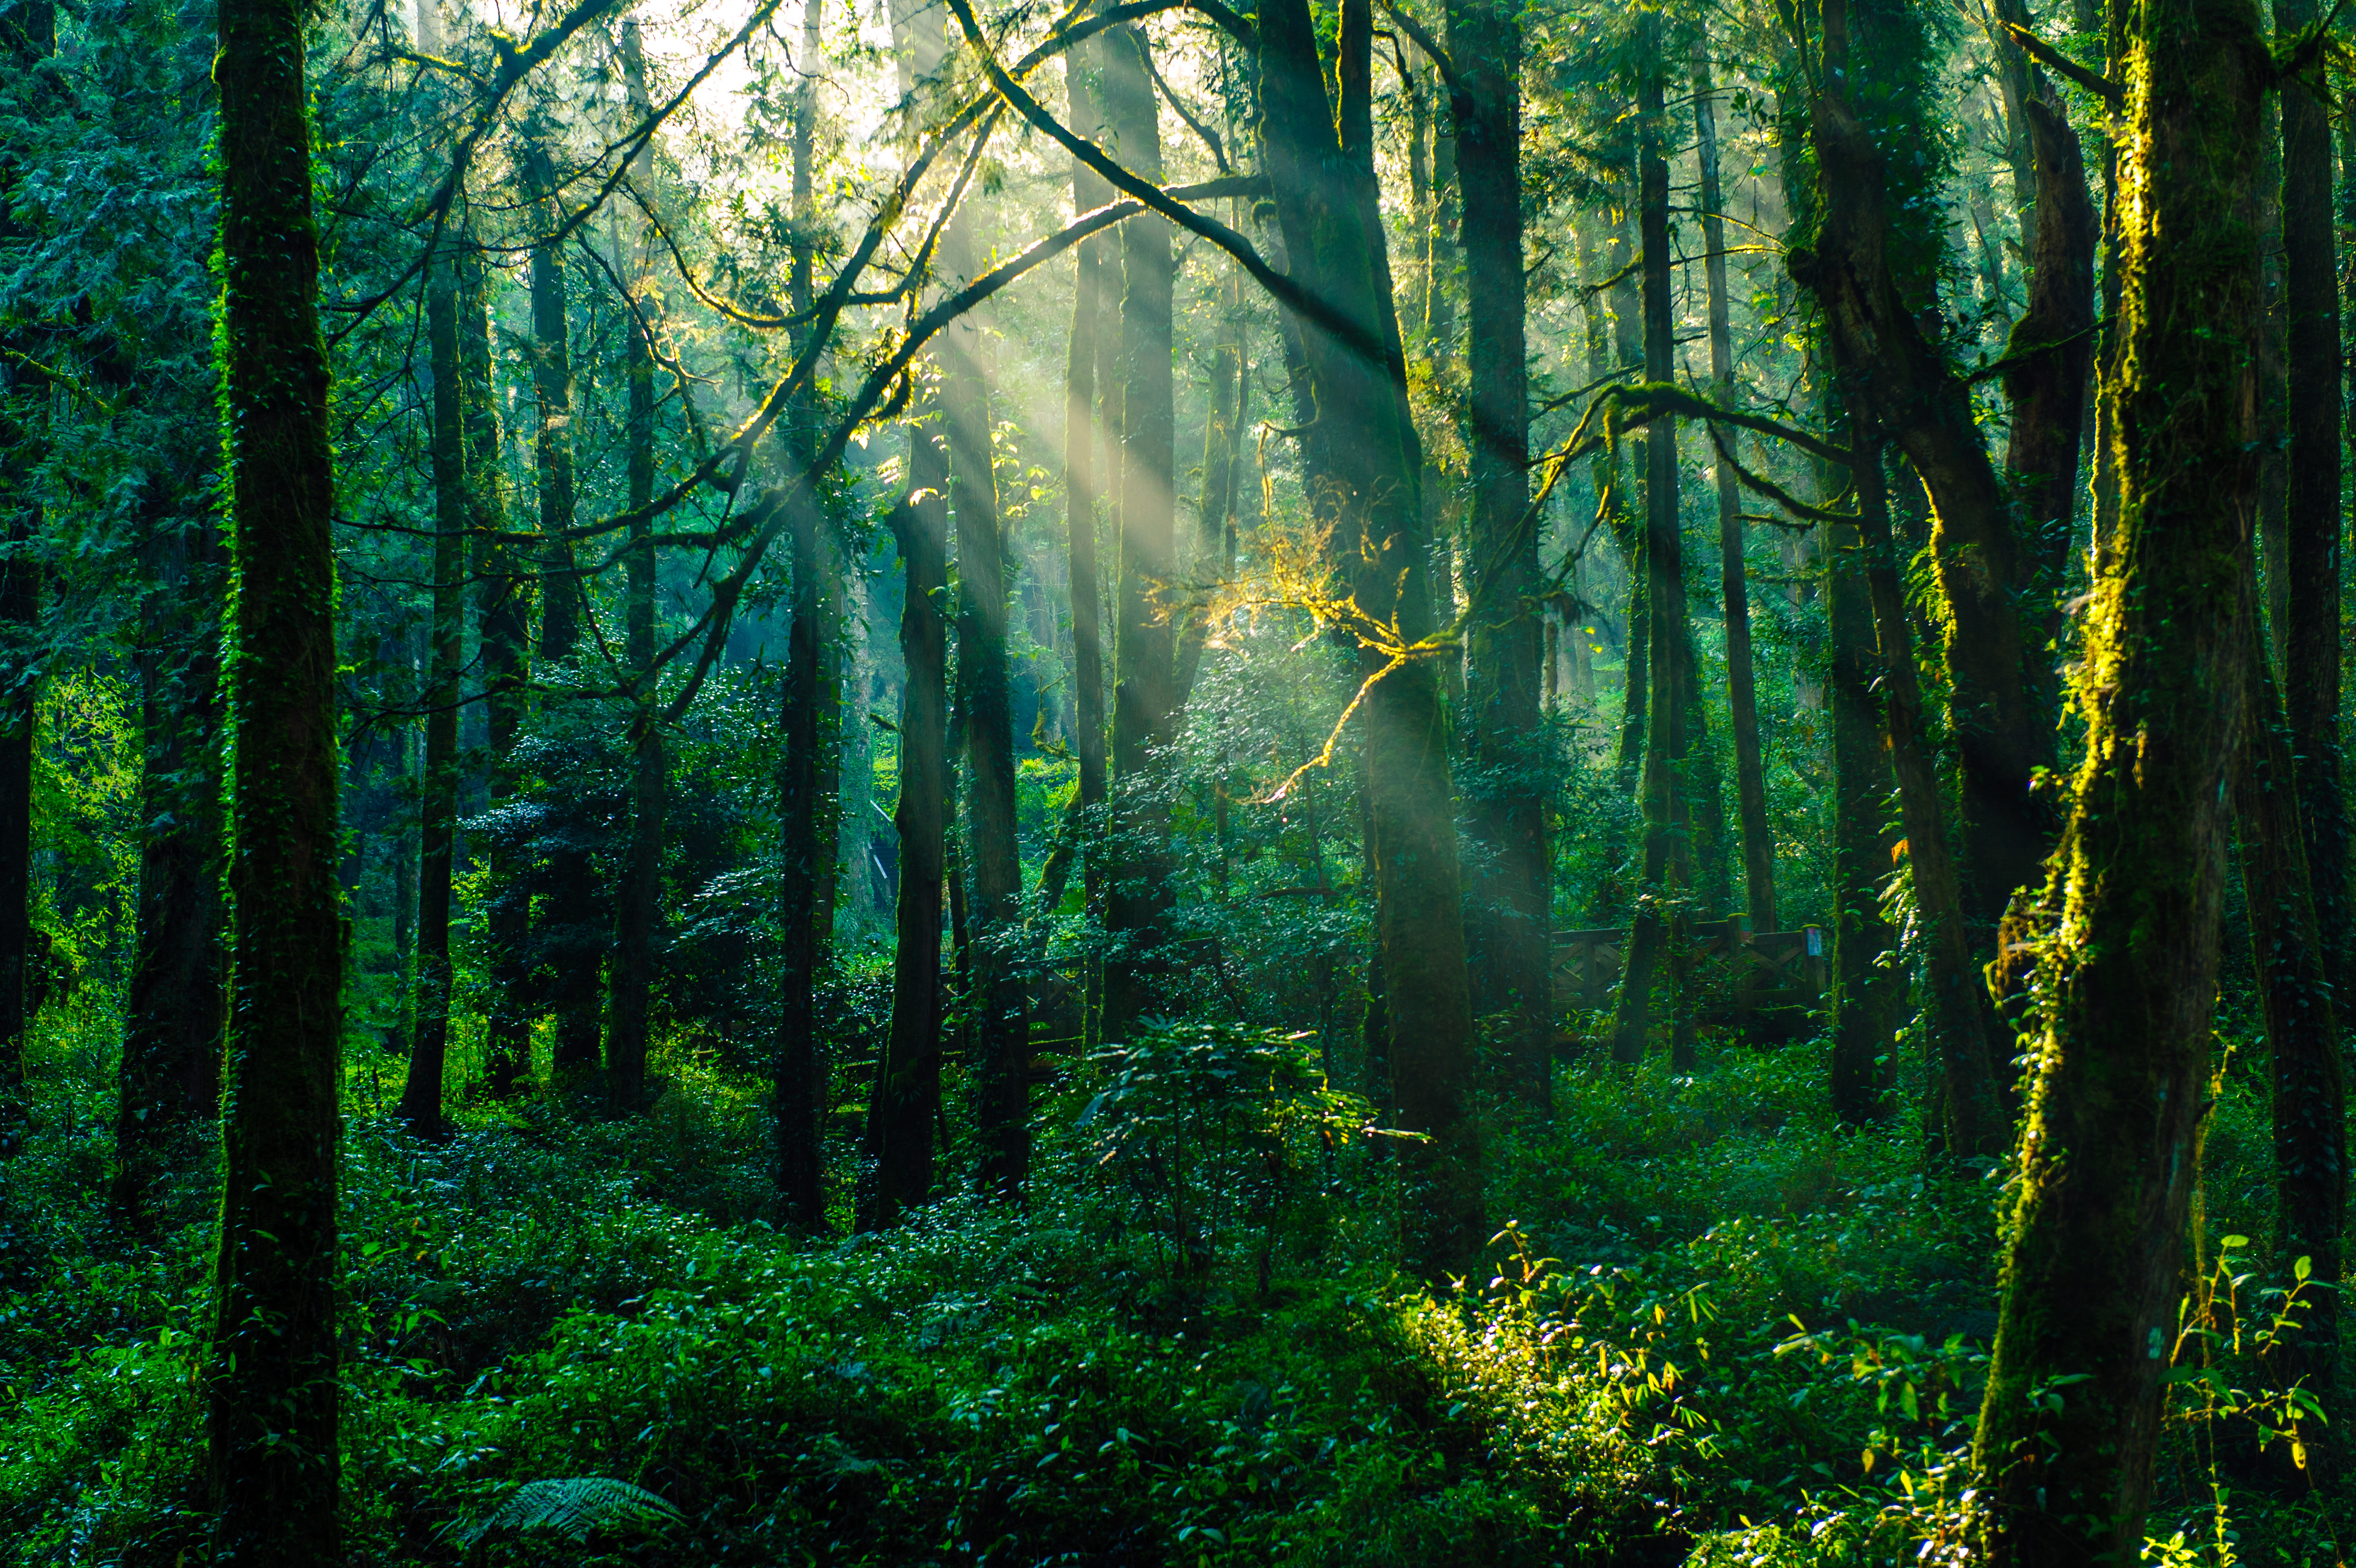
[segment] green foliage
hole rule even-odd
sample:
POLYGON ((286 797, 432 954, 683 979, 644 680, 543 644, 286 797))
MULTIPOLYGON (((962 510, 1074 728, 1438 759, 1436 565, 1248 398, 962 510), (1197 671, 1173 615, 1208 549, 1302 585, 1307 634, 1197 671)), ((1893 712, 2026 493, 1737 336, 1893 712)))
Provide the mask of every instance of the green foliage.
POLYGON ((463 1544, 473 1546, 499 1532, 551 1531, 584 1544, 595 1530, 628 1528, 648 1529, 681 1521, 680 1511, 667 1500, 645 1488, 604 1477, 573 1477, 529 1482, 516 1488, 498 1508, 479 1521, 458 1529, 453 1536, 463 1544))

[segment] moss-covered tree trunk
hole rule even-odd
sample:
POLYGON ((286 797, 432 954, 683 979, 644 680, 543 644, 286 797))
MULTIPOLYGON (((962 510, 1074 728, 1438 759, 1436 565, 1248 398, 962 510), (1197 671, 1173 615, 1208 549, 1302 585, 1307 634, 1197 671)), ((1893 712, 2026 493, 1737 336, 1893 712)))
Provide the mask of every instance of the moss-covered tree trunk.
MULTIPOLYGON (((785 1217, 806 1230, 825 1225, 822 1158, 825 1072, 817 1049, 817 987, 830 960, 833 905, 828 892, 835 881, 838 838, 841 701, 838 662, 840 567, 827 521, 814 502, 819 488, 813 483, 797 489, 789 527, 793 596, 783 706, 785 757, 779 800, 781 832, 779 918, 783 978, 776 1081, 776 1184, 785 1217)), ((797 317, 809 311, 813 296, 814 165, 820 5, 809 0, 803 13, 804 78, 796 106, 791 174, 798 230, 789 284, 789 306, 797 317)), ((808 464, 813 451, 816 411, 806 405, 794 412, 787 460, 808 464)), ((813 351, 806 331, 795 339, 798 355, 813 351)))
MULTIPOLYGON (((1344 0, 1337 50, 1344 113, 1328 99, 1306 0, 1269 0, 1259 16, 1264 157, 1293 276, 1336 308, 1355 330, 1346 341, 1318 322, 1299 322, 1307 371, 1316 389, 1318 417, 1305 442, 1312 508, 1335 529, 1335 547, 1357 605, 1415 640, 1433 628, 1419 497, 1421 453, 1408 413, 1406 378, 1362 130, 1373 22, 1363 0, 1344 0)), ((1399 1123, 1433 1139, 1404 1148, 1408 1264, 1431 1278, 1465 1263, 1483 1240, 1480 1141, 1472 1113, 1472 1036, 1446 725, 1438 670, 1419 659, 1376 683, 1363 709, 1368 854, 1375 882, 1388 1065, 1399 1123)), ((1374 676, 1386 661, 1372 652, 1360 659, 1361 676, 1374 676)))
POLYGON ((429 443, 436 532, 433 558, 423 768, 420 797, 420 843, 415 1017, 399 1117, 412 1133, 433 1139, 443 1134, 443 1089, 449 1036, 453 981, 449 949, 457 795, 457 742, 468 552, 463 400, 459 382, 457 256, 447 243, 426 262, 424 292, 432 385, 432 427, 429 443))
POLYGON ((1823 546, 1828 662, 1826 681, 1831 735, 1833 867, 1833 967, 1830 1090, 1835 1115, 1850 1126, 1879 1122, 1890 1115, 1891 1054, 1904 986, 1884 965, 1895 938, 1881 909, 1880 887, 1892 865, 1893 835, 1885 828, 1894 780, 1873 693, 1879 678, 1865 551, 1853 531, 1826 524, 1823 546))
POLYGON ((1543 804, 1549 768, 1542 721, 1539 529, 1528 521, 1528 433, 1520 149, 1522 38, 1517 9, 1498 0, 1455 0, 1447 6, 1448 46, 1464 89, 1452 95, 1467 316, 1465 425, 1470 471, 1467 553, 1476 607, 1472 618, 1467 694, 1474 777, 1471 817, 1482 886, 1475 890, 1476 1007, 1483 1013, 1506 1013, 1514 1087, 1524 1102, 1542 1112, 1551 1106, 1552 1051, 1549 854, 1543 804))
POLYGON ((2090 726, 2065 836, 2052 864, 2062 915, 2037 973, 2035 1075, 2007 1224, 2003 1308, 1974 1455, 1989 1504, 1985 1556, 2002 1565, 2132 1561, 2140 1553, 2182 1282, 2185 1232, 2210 1068, 2230 809, 2226 786, 2245 724, 2246 572, 2256 473, 2249 360, 2238 328, 2258 306, 2259 276, 2245 186, 2260 161, 2260 103, 2274 70, 2250 0, 2149 0, 2136 10, 2117 78, 2126 83, 2131 133, 2119 173, 2123 204, 2121 351, 2106 390, 2115 410, 2121 494, 2120 533, 2094 585, 2083 693, 2090 726))
MULTIPOLYGON (((1175 637, 1162 601, 1176 571, 1174 381, 1173 368, 1173 254, 1168 223, 1146 215, 1121 225, 1119 543, 1111 756, 1115 806, 1106 903, 1107 953, 1103 1030, 1107 1040, 1124 1040, 1170 983, 1169 925, 1173 900, 1169 857, 1166 768, 1155 755, 1169 744, 1175 701, 1175 637)), ((1157 104, 1148 70, 1150 41, 1142 29, 1120 27, 1104 35, 1098 91, 1110 150, 1125 167, 1151 181, 1162 177, 1157 104)))
POLYGON ((337 890, 332 458, 328 440, 328 365, 317 319, 317 233, 313 218, 302 6, 284 0, 222 0, 215 68, 223 204, 221 337, 235 590, 230 636, 231 966, 224 1095, 222 1213, 205 1388, 215 1557, 260 1568, 307 1568, 341 1559, 338 1522, 337 1163, 343 942, 337 890))
POLYGON ((144 743, 140 806, 143 822, 134 961, 124 1015, 111 1217, 125 1236, 155 1239, 163 1186, 218 1113, 221 1056, 223 934, 220 632, 226 574, 217 515, 192 494, 165 496, 142 553, 149 575, 138 654, 144 743))

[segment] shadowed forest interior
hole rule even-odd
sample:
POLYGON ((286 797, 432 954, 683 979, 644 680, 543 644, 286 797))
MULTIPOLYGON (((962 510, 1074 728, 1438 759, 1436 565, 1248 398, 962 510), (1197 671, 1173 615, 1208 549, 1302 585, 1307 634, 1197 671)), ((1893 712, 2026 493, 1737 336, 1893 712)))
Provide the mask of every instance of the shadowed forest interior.
POLYGON ((2356 1562, 2356 1371, 2340 1322, 2349 1135, 2337 985, 2356 963, 2347 781, 2344 289, 2356 287, 2356 17, 2298 0, 0 0, 0 1564, 1627 1565, 2337 1565, 2356 1562))

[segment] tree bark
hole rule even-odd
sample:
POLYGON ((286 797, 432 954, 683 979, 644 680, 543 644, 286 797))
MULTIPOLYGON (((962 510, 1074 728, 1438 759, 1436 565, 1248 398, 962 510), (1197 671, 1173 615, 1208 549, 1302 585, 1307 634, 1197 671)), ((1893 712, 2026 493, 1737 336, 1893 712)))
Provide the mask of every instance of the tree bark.
MULTIPOLYGON (((1991 935, 2013 891, 2035 879, 2054 837, 2054 812, 2032 789, 2033 773, 2052 761, 2052 725, 2035 703, 2027 672, 2030 626, 2016 599, 2025 571, 2008 496, 1973 417, 1968 388, 1923 330, 1892 262, 1893 236, 1883 158, 1835 73, 1811 103, 1810 124, 1819 168, 1823 221, 1812 248, 1795 249, 1789 259, 1793 277, 1817 295, 1829 349, 1841 368, 1844 389, 1904 452, 1933 499, 1932 542, 1945 608, 1944 652, 1950 680, 1949 714, 1960 774, 1966 912, 1977 939, 1991 935)), ((1824 13, 1826 59, 1851 55, 1847 7, 1836 0, 1824 13)), ((1861 27, 1858 36, 1868 56, 1889 52, 1871 29, 1861 27)))
POLYGON ((263 1568, 338 1562, 337 1112, 343 958, 337 891, 332 460, 328 435, 328 364, 317 321, 317 237, 312 209, 302 6, 281 0, 222 0, 216 62, 223 200, 221 337, 236 590, 231 632, 231 999, 228 1012, 222 1207, 212 1337, 205 1376, 215 1556, 263 1568))
MULTIPOLYGON (((1687 658, 1691 654, 1685 589, 1675 423, 1665 416, 1645 429, 1645 527, 1641 548, 1650 635, 1650 697, 1642 781, 1644 846, 1642 884, 1623 962, 1623 978, 1613 1023, 1612 1058, 1624 1065, 1640 1061, 1645 1049, 1655 972, 1665 947, 1672 968, 1673 1055, 1681 1068, 1691 1052, 1690 1004, 1682 984, 1692 861, 1684 843, 1687 820, 1685 774, 1688 738, 1687 658)), ((1674 324, 1669 289, 1668 174, 1662 140, 1663 63, 1658 59, 1658 21, 1649 16, 1642 21, 1653 62, 1638 84, 1639 224, 1644 281, 1644 367, 1647 381, 1669 381, 1674 374, 1674 324)))
MULTIPOLYGON (((1174 900, 1170 880, 1166 769, 1155 754, 1169 745, 1175 694, 1175 639, 1162 597, 1175 575, 1175 442, 1172 296, 1175 274, 1169 224, 1157 217, 1140 216, 1121 225, 1119 564, 1112 719, 1113 827, 1106 902, 1107 955, 1102 1029, 1108 1040, 1125 1040, 1170 983, 1169 921, 1174 900)), ((1150 43, 1141 28, 1121 27, 1107 32, 1101 52, 1100 104, 1116 155, 1128 169, 1158 183, 1162 168, 1156 103, 1147 70, 1150 43)))
MULTIPOLYGON (((1754 684, 1740 483, 1730 464, 1717 467, 1722 596, 1728 671, 1728 696, 1734 752, 1746 900, 1754 932, 1777 930, 1773 843, 1769 829, 1754 684)), ((1734 407, 1735 389, 1715 104, 1706 46, 1697 39, 1693 56, 1703 242, 1708 297, 1708 328, 1715 401, 1722 407, 1734 407)))
MULTIPOLYGON (((567 274, 561 243, 544 238, 532 248, 530 274, 535 402, 534 447, 541 548, 540 568, 541 609, 539 653, 544 670, 562 671, 574 657, 586 607, 572 542, 564 536, 574 524, 575 493, 567 274)), ((557 1023, 551 1051, 552 1073, 594 1068, 599 1053, 600 972, 607 946, 588 854, 562 841, 549 850, 543 879, 530 878, 545 891, 530 955, 557 1023)), ((552 198, 556 179, 544 148, 536 139, 529 147, 528 165, 543 197, 539 220, 544 231, 554 232, 562 210, 552 198)))
POLYGON ((1528 415, 1520 167, 1522 38, 1517 9, 1499 0, 1451 0, 1446 8, 1448 46, 1463 88, 1451 96, 1463 213, 1460 232, 1466 274, 1468 387, 1465 410, 1470 474, 1469 562, 1474 573, 1468 691, 1475 777, 1471 827, 1481 852, 1482 883, 1476 890, 1476 1010, 1509 1014, 1512 1079, 1521 1101, 1542 1113, 1551 1109, 1553 1047, 1550 948, 1550 863, 1543 805, 1550 759, 1542 718, 1539 529, 1525 521, 1528 499, 1528 415))
MULTIPOLYGON (((2310 890, 2290 739, 2267 660, 2246 659, 2244 697, 2251 714, 2233 784, 2240 831, 2240 854, 2254 960, 2269 1050, 2276 1205, 2275 1251, 2281 1288, 2297 1284, 2293 1266, 2304 1258, 2311 1269, 2291 1314, 2300 1326, 2281 1337, 2269 1359, 2270 1381, 2277 1391, 2302 1388, 2332 1409, 2338 1356, 2338 1294, 2347 1201, 2347 1130, 2345 1083, 2338 1026, 2310 890)), ((2319 1476, 2331 1472, 2324 1454, 2339 1448, 2327 1425, 2301 1422, 2308 1467, 2319 1476)), ((2244 614, 2254 626, 2254 606, 2245 602, 2244 614)))
MULTIPOLYGON (((968 942, 974 1004, 972 1074, 976 1133, 981 1144, 980 1176, 984 1187, 1005 1199, 1019 1197, 1029 1165, 1028 1084, 1030 1056, 1025 988, 1019 946, 1022 924, 1022 870, 1017 835, 1016 759, 1008 667, 1009 564, 995 488, 988 386, 978 325, 969 315, 948 328, 938 341, 941 414, 949 458, 948 493, 958 542, 958 707, 962 719, 967 783, 964 847, 972 896, 968 942)), ((939 254, 948 286, 962 287, 973 265, 969 215, 961 209, 946 228, 939 254)))
MULTIPOLYGON (((935 1173, 934 1128, 940 1103, 942 1001, 941 930, 944 911, 949 776, 947 633, 949 451, 938 435, 937 400, 927 397, 911 424, 905 490, 890 517, 905 572, 900 636, 905 675, 900 715, 899 800, 894 815, 900 848, 890 1035, 877 1067, 863 1138, 868 1169, 855 1205, 860 1230, 887 1229, 930 1197, 935 1173)), ((895 0, 892 20, 904 95, 938 70, 946 51, 940 9, 895 0)))
POLYGON ((458 349, 457 257, 451 247, 427 260, 424 286, 433 392, 430 447, 435 516, 423 774, 420 800, 420 854, 415 1021, 399 1117, 415 1135, 435 1140, 444 1134, 443 1099, 452 995, 449 941, 457 792, 457 746, 464 629, 464 589, 467 570, 466 453, 458 349))
POLYGON ((193 517, 171 515, 198 498, 177 492, 163 498, 144 553, 155 583, 146 592, 138 654, 145 753, 141 780, 141 820, 150 825, 142 841, 134 957, 125 1011, 111 1217, 122 1234, 145 1241, 157 1239, 162 1187, 219 1112, 221 1056, 223 906, 219 637, 226 575, 215 513, 198 504, 193 517))
MULTIPOLYGON (((486 800, 492 814, 512 799, 518 785, 515 750, 529 706, 529 584, 512 545, 500 541, 509 527, 489 325, 490 292, 496 274, 487 262, 477 259, 462 269, 459 356, 464 403, 469 528, 482 542, 479 585, 479 650, 488 743, 484 766, 486 800)), ((494 1098, 509 1097, 530 1067, 526 949, 530 934, 530 850, 509 832, 487 833, 489 1000, 487 1075, 494 1098)))
MULTIPOLYGON (((1419 499, 1421 454, 1407 413, 1406 379, 1370 182, 1351 161, 1353 113, 1335 116, 1319 69, 1316 38, 1305 0, 1267 0, 1259 19, 1264 156, 1292 275, 1355 321, 1384 355, 1378 360, 1308 321, 1297 322, 1320 413, 1305 441, 1312 509, 1335 528, 1335 547, 1358 605, 1414 639, 1429 633, 1433 620, 1419 499)), ((1402 1151, 1409 1266, 1434 1279, 1471 1260, 1483 1239, 1479 1130, 1472 1116, 1472 1036, 1446 731, 1438 671, 1418 660, 1375 684, 1363 709, 1368 854, 1375 882, 1388 1060, 1401 1126, 1432 1136, 1402 1151)), ((1344 0, 1341 81, 1365 81, 1372 27, 1364 0, 1344 0)), ((1360 658, 1361 677, 1376 674, 1383 662, 1373 653, 1360 658)))
MULTIPOLYGON (((817 494, 816 475, 798 492, 789 531, 793 596, 783 719, 786 758, 780 795, 781 872, 779 911, 784 981, 776 1083, 776 1187, 787 1220, 809 1231, 824 1227, 823 1159, 824 1071, 817 1053, 818 980, 831 960, 832 901, 828 893, 837 876, 841 703, 838 662, 840 571, 827 521, 809 500, 817 494)), ((814 183, 817 76, 820 60, 820 4, 806 0, 803 20, 803 82, 795 109, 792 176, 797 230, 789 288, 789 306, 798 317, 809 312, 813 296, 814 183)), ((815 408, 797 408, 789 436, 791 459, 807 465, 813 456, 815 408)), ((808 332, 794 339, 798 355, 812 351, 808 332)))
POLYGON ((2113 374, 2121 486, 2120 535, 2096 581, 2086 633, 2087 753, 2051 876, 2064 897, 2061 928, 2040 957, 2036 1073, 2008 1222, 2004 1304, 1974 1455, 1990 1502, 1985 1556, 2002 1566, 2133 1559, 2142 1549, 2210 1069, 2229 816, 2227 773, 2244 734, 2245 582, 2256 471, 2247 350, 2237 329, 2258 306, 2259 277, 2245 185, 2260 161, 2260 104, 2274 70, 2250 0, 2159 0, 2135 12, 2129 54, 2112 73, 2129 85, 2130 137, 2124 143, 2121 351, 2113 374))
POLYGON ((1825 597, 1829 649, 1828 691, 1833 779, 1833 1031, 1830 1089, 1835 1115, 1849 1126, 1882 1122, 1892 1113, 1890 1059, 1904 989, 1883 965, 1895 940, 1880 908, 1880 882, 1891 870, 1894 838, 1884 827, 1894 782, 1874 700, 1877 669, 1874 619, 1864 547, 1855 537, 1838 538, 1824 524, 1825 597))

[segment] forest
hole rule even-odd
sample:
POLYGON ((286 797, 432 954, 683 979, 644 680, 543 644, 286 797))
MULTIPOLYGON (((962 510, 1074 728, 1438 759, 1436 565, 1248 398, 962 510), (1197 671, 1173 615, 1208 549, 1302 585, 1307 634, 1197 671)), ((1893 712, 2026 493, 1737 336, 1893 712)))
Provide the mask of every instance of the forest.
POLYGON ((2356 15, 2307 0, 0 0, 0 1566, 584 1563, 1342 1568, 2046 1568, 2356 1563, 2356 1358, 2343 1331, 2350 1062, 2335 993, 2356 961, 2343 666, 2351 652, 2344 295, 2356 282, 2356 15))

